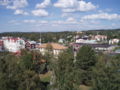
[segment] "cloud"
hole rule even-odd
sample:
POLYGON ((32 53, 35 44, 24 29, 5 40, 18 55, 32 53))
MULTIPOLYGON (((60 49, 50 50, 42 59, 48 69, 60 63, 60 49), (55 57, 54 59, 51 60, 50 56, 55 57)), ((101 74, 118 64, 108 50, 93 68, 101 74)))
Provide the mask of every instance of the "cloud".
POLYGON ((36 23, 38 21, 34 20, 30 19, 32 20, 23 20, 24 23, 36 23))
POLYGON ((92 20, 97 19, 102 19, 111 20, 116 19, 120 19, 120 15, 116 14, 112 14, 104 13, 101 13, 97 14, 87 15, 81 18, 85 20, 86 19, 94 19, 92 20))
POLYGON ((81 1, 75 0, 58 0, 55 4, 54 2, 54 6, 60 8, 62 8, 62 11, 65 12, 69 12, 82 11, 88 11, 93 10, 97 8, 98 7, 94 5, 90 2, 81 1))
POLYGON ((38 10, 33 10, 32 13, 34 16, 48 16, 48 12, 46 10, 42 9, 36 9, 38 10))
POLYGON ((29 15, 29 13, 19 9, 18 9, 13 13, 16 15, 29 15))
POLYGON ((51 4, 51 0, 43 0, 45 1, 36 5, 36 8, 45 8, 51 4))
POLYGON ((6 5, 10 4, 10 1, 8 0, 0 0, 0 5, 6 6, 6 5))
POLYGON ((42 24, 47 24, 49 22, 45 20, 37 20, 31 19, 27 19, 22 21, 25 23, 29 23, 42 24))
POLYGON ((66 20, 69 21, 77 21, 72 17, 70 17, 66 20))
POLYGON ((14 9, 23 8, 27 6, 28 4, 27 0, 14 0, 12 3, 11 1, 12 5, 7 5, 7 7, 5 8, 10 9, 14 9))

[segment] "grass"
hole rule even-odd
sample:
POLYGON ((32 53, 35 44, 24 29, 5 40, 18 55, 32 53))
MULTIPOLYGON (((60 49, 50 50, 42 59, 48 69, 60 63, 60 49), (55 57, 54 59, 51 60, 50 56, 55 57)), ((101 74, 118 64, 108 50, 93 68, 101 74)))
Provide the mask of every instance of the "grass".
POLYGON ((40 74, 40 77, 41 81, 46 82, 50 82, 51 74, 51 72, 48 72, 44 74, 40 74))
POLYGON ((91 87, 83 85, 80 85, 80 90, 90 90, 91 88, 91 87))

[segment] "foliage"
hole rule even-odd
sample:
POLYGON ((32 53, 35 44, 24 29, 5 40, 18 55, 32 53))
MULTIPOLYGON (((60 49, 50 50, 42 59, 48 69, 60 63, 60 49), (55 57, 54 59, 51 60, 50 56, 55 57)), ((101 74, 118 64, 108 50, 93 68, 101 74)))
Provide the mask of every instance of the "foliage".
POLYGON ((93 73, 92 68, 95 66, 96 62, 96 56, 94 51, 91 47, 86 45, 87 46, 82 46, 78 52, 77 55, 75 65, 76 69, 78 73, 77 72, 78 76, 75 77, 79 79, 78 82, 79 84, 90 85, 91 83, 92 75, 93 73))
POLYGON ((76 90, 75 87, 76 89, 74 81, 74 68, 73 59, 74 61, 73 52, 72 54, 71 50, 68 50, 64 52, 59 55, 57 60, 56 63, 55 68, 54 66, 55 78, 56 78, 55 85, 58 90, 76 90))
POLYGON ((120 75, 120 71, 119 73, 120 65, 120 57, 116 56, 118 57, 113 58, 110 62, 109 60, 109 64, 104 63, 103 61, 99 61, 96 65, 96 67, 94 69, 93 84, 93 90, 120 90, 120 77, 119 79, 120 75))
POLYGON ((25 56, 23 56, 23 58, 16 56, 13 55, 9 53, 5 54, 3 54, 5 53, 1 54, 0 59, 0 90, 45 90, 45 88, 44 83, 42 83, 39 76, 35 71, 31 69, 32 64, 31 61, 31 57, 30 57, 31 55, 29 54, 25 56), (29 64, 30 64, 30 66, 26 65, 29 64), (23 64, 20 63, 22 62, 23 64), (24 59, 24 63, 23 61, 24 59))

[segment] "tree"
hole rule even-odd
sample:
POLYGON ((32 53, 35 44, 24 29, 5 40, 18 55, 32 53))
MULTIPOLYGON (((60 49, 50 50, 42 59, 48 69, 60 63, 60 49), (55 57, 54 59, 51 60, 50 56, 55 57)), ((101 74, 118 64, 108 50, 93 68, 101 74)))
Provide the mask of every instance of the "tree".
POLYGON ((30 69, 28 70, 32 69, 33 61, 32 53, 31 52, 27 52, 26 54, 21 56, 21 61, 20 62, 21 66, 25 69, 30 69))
POLYGON ((55 82, 53 84, 54 90, 56 89, 59 90, 76 90, 74 79, 74 65, 73 61, 74 61, 73 53, 69 50, 65 51, 59 55, 56 61, 55 63, 54 61, 54 65, 53 69, 54 73, 55 77, 54 75, 55 79, 55 82))
MULTIPOLYGON (((1 54, 0 61, 0 90, 44 90, 47 88, 44 85, 43 81, 42 83, 41 81, 38 73, 37 73, 33 70, 31 68, 31 64, 29 69, 29 67, 26 68, 26 64, 29 64, 29 61, 26 62, 28 63, 21 64, 21 57, 17 57, 9 53, 5 54, 1 54)), ((32 58, 25 58, 28 57, 26 54, 26 57, 24 55, 25 59, 24 57, 23 60, 31 59, 32 58)))
POLYGON ((76 78, 80 79, 78 81, 79 84, 83 84, 87 85, 91 84, 92 74, 92 68, 95 66, 96 62, 96 56, 94 51, 90 46, 84 45, 86 46, 82 46, 79 50, 77 54, 75 65, 76 69, 78 73, 76 77, 76 78))
POLYGON ((103 61, 99 61, 96 65, 95 69, 94 67, 93 83, 93 90, 120 90, 120 77, 119 79, 120 75, 120 71, 119 73, 120 65, 120 61, 114 59, 108 64, 104 63, 103 61))
POLYGON ((20 76, 19 78, 21 78, 20 81, 19 85, 18 90, 45 90, 45 86, 44 85, 41 81, 39 75, 35 73, 36 72, 29 70, 24 71, 21 75, 20 73, 20 76))

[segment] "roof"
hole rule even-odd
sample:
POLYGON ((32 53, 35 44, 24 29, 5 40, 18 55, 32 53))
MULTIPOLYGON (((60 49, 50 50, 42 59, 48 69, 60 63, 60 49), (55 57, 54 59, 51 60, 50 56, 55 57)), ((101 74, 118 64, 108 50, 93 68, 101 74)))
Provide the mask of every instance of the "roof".
POLYGON ((67 49, 68 48, 60 44, 56 43, 44 43, 46 44, 42 44, 38 47, 41 48, 47 48, 49 44, 50 45, 51 45, 53 49, 62 50, 67 49))
POLYGON ((105 44, 95 44, 83 43, 73 43, 76 45, 88 45, 94 48, 98 47, 107 48, 112 46, 113 45, 105 44))

